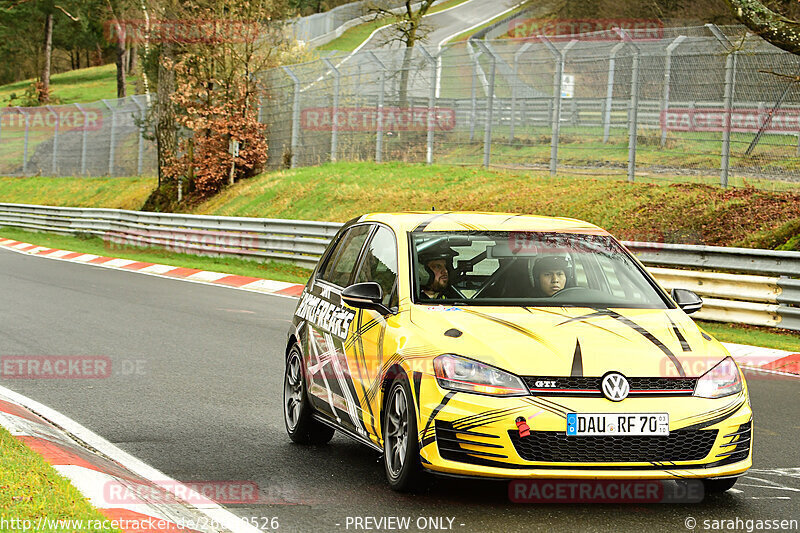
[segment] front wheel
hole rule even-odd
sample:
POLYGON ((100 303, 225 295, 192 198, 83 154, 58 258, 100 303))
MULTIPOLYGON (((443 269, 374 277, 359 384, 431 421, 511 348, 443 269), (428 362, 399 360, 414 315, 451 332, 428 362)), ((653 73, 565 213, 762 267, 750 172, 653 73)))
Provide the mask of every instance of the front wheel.
POLYGON ((298 346, 294 344, 287 358, 284 383, 284 415, 287 432, 292 441, 299 444, 324 444, 330 441, 335 433, 334 429, 313 419, 313 413, 307 397, 303 375, 303 366, 301 354, 298 346))
POLYGON ((391 488, 396 491, 403 492, 411 491, 421 487, 423 473, 419 453, 416 411, 407 376, 401 373, 392 383, 390 387, 385 408, 383 423, 384 449, 384 465, 387 479, 391 488))

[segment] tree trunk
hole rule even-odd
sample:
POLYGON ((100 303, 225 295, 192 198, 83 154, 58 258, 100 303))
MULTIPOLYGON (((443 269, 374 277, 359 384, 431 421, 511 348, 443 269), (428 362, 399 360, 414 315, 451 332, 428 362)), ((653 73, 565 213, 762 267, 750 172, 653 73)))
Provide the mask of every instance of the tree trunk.
POLYGON ((136 71, 137 49, 135 46, 129 46, 128 49, 128 73, 132 73, 136 71))
POLYGON ((52 45, 53 21, 53 15, 50 13, 46 15, 44 33, 44 59, 41 74, 41 90, 38 96, 39 103, 44 104, 48 102, 50 89, 50 75, 51 67, 52 45))
POLYGON ((400 76, 399 95, 399 106, 404 109, 408 104, 408 92, 409 72, 411 65, 411 61, 413 57, 414 41, 406 42, 406 44, 400 76))
MULTIPOLYGON (((156 134, 158 161, 159 187, 163 182, 163 170, 170 156, 175 155, 177 140, 177 128, 173 106, 170 96, 175 91, 176 83, 174 70, 165 68, 163 62, 159 60, 158 73, 157 101, 156 134)), ((168 41, 163 44, 161 59, 174 60, 174 44, 168 41)))
POLYGON ((127 64, 126 51, 124 37, 118 36, 116 45, 117 89, 117 98, 126 98, 126 70, 127 64))

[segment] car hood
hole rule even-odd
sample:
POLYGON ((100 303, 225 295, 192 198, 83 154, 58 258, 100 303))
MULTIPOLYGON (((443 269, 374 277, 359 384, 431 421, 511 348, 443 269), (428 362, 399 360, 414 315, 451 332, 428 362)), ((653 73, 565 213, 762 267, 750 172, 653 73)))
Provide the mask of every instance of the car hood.
POLYGON ((721 344, 700 330, 682 310, 565 308, 561 307, 540 308, 457 306, 426 306, 414 305, 409 318, 427 343, 440 353, 452 353, 479 360, 520 375, 543 376, 600 376, 610 371, 616 371, 628 376, 698 377, 729 354, 721 344))

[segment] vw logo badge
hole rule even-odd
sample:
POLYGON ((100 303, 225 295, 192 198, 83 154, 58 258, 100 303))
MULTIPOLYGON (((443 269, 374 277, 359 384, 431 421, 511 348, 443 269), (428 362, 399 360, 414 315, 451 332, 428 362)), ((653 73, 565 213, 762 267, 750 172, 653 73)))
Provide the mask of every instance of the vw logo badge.
POLYGON ((602 392, 607 399, 617 402, 624 400, 628 395, 630 391, 630 387, 626 378, 620 373, 613 372, 606 375, 602 380, 602 392))

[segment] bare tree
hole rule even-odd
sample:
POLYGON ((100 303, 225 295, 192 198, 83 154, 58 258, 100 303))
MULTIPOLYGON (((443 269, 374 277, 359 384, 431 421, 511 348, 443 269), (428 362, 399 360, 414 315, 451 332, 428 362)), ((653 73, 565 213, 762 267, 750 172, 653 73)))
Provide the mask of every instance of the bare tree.
POLYGON ((373 20, 383 19, 391 22, 391 26, 386 30, 390 36, 384 40, 383 44, 398 42, 405 47, 401 73, 399 91, 399 101, 401 106, 407 105, 408 80, 414 47, 417 43, 425 40, 431 28, 424 25, 423 18, 437 0, 421 0, 416 7, 412 4, 412 0, 406 0, 401 10, 396 12, 378 5, 372 5, 368 8, 373 20))

